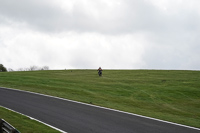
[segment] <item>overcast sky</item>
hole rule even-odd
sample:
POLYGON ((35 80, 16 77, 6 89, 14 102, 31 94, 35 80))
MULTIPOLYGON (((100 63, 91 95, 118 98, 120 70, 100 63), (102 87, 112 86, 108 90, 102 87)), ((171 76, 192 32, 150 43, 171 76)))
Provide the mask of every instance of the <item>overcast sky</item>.
POLYGON ((11 68, 15 70, 32 66, 49 66, 50 69, 96 69, 100 66, 104 69, 173 69, 200 70, 200 0, 0 0, 0 64, 2 64, 7 68, 11 68))

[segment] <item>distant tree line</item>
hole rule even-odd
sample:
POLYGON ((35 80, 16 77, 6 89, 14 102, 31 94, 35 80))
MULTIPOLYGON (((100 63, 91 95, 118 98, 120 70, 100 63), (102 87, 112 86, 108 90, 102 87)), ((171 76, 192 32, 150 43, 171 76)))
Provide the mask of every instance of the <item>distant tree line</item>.
MULTIPOLYGON (((49 70, 49 67, 47 66, 40 67, 36 66, 31 66, 28 68, 20 68, 15 71, 33 71, 45 70, 49 70)), ((14 71, 13 69, 9 68, 8 69, 1 64, 0 65, 0 72, 14 71)))
POLYGON ((40 67, 36 66, 31 66, 28 68, 19 68, 18 71, 32 71, 45 70, 49 70, 49 67, 47 66, 40 67))
POLYGON ((3 64, 0 64, 0 72, 7 72, 6 66, 5 68, 3 65, 3 64))

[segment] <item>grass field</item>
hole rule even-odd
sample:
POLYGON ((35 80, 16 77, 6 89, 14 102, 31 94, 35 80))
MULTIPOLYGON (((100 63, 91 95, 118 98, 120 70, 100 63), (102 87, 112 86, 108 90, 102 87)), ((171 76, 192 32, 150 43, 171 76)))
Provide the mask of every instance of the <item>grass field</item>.
POLYGON ((13 88, 41 93, 51 95, 69 99, 102 106, 138 114, 187 125, 200 128, 200 71, 169 70, 103 70, 103 77, 99 77, 96 70, 53 70, 49 71, 35 71, 13 72, 0 72, 0 86, 3 87, 13 88))

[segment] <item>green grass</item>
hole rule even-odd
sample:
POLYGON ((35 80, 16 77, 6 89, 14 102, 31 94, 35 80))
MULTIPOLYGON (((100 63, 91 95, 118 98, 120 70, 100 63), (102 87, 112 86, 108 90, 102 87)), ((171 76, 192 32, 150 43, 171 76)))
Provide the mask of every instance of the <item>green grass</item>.
POLYGON ((1 107, 0 108, 0 118, 1 118, 5 120, 10 124, 13 126, 22 133, 59 133, 59 131, 54 130, 47 126, 36 121, 32 120, 27 117, 14 112, 1 107))
POLYGON ((200 128, 200 71, 169 70, 103 70, 103 77, 98 77, 96 70, 71 70, 59 70, 55 71, 37 71, 15 72, 0 73, 0 86, 25 90, 46 94, 60 97, 83 102, 102 106, 120 110, 138 114, 187 125, 200 128))

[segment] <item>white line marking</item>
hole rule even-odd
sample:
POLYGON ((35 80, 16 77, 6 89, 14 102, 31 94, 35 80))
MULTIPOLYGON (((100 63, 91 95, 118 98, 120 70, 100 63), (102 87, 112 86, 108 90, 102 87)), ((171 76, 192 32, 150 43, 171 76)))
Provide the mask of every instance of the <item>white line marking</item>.
POLYGON ((19 114, 27 117, 32 120, 34 120, 41 123, 54 129, 63 133, 68 133, 64 131, 55 127, 43 122, 39 120, 29 116, 16 111, 9 108, 5 107, 1 105, 0 106, 1 107, 11 111, 19 114))
POLYGON ((18 91, 25 92, 38 95, 49 97, 62 100, 68 101, 81 104, 94 107, 104 109, 113 111, 127 114, 140 117, 153 120, 166 123, 170 124, 184 127, 196 130, 200 130, 200 128, 193 127, 189 126, 176 123, 167 121, 154 118, 145 116, 132 113, 127 112, 114 109, 103 107, 95 105, 93 105, 81 102, 71 100, 58 97, 54 96, 47 95, 34 92, 27 91, 23 90, 21 90, 10 88, 1 87, 1 88, 6 89, 18 91))

